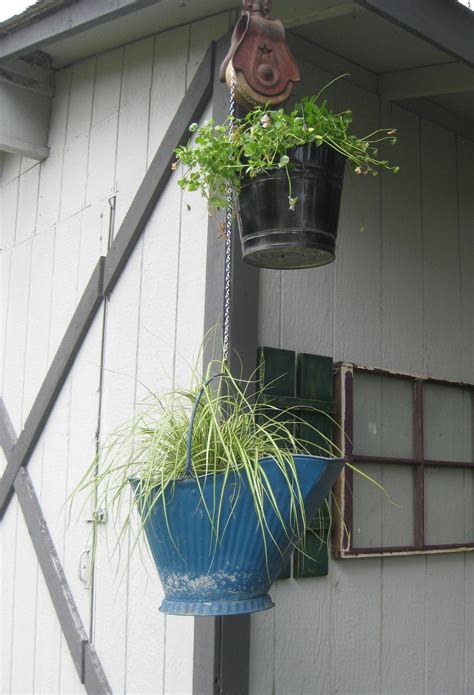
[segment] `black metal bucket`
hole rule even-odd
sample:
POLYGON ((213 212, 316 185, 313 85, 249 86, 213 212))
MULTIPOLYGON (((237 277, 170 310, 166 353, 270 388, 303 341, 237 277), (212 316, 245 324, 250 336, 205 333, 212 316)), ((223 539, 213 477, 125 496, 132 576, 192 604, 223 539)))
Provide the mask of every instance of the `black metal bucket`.
POLYGON ((277 269, 293 269, 315 267, 334 261, 344 170, 346 158, 327 145, 317 147, 313 144, 308 144, 289 151, 290 162, 291 198, 298 198, 294 210, 290 210, 288 197, 290 189, 285 169, 276 169, 269 173, 244 180, 239 197, 237 214, 242 247, 243 258, 247 263, 261 267, 277 269))

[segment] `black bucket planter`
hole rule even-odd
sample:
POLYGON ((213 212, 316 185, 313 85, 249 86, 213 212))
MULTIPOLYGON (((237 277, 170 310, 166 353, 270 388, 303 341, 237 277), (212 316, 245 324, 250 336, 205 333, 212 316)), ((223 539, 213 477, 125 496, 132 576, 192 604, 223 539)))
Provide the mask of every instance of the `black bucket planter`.
POLYGON ((290 162, 291 196, 297 199, 294 211, 289 209, 289 183, 285 169, 276 169, 267 174, 244 179, 239 196, 237 215, 242 246, 243 259, 248 263, 260 267, 276 269, 292 269, 316 267, 332 262, 334 258, 343 180, 346 158, 332 148, 324 144, 318 147, 312 143, 288 151, 290 162))

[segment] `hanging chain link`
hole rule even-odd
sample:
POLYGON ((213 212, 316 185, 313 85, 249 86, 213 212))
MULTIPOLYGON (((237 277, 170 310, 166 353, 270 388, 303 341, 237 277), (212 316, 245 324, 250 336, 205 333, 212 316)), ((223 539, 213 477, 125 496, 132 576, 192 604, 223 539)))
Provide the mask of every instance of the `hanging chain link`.
MULTIPOLYGON (((229 185, 227 191, 227 201, 225 231, 225 267, 224 290, 224 306, 223 329, 223 360, 228 361, 230 341, 230 317, 231 295, 232 254, 233 207, 233 195, 232 186, 229 185)), ((236 82, 235 73, 233 69, 230 91, 229 114, 231 118, 230 131, 230 135, 232 134, 233 124, 232 120, 235 116, 235 86, 236 82)))

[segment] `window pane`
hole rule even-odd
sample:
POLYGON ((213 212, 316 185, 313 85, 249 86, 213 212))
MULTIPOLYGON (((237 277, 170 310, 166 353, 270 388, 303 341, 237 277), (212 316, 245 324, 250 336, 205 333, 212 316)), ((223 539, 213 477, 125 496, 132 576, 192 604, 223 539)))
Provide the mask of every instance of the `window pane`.
POLYGON ((424 429, 424 458, 430 460, 473 461, 473 423, 472 392, 468 390, 457 387, 433 384, 425 384, 423 391, 424 429))
POLYGON ((371 547, 410 546, 414 544, 414 506, 415 472, 413 466, 402 466, 391 464, 362 464, 357 467, 381 484, 390 499, 379 489, 354 471, 353 480, 353 547, 371 547))
POLYGON ((373 374, 356 372, 354 376, 354 400, 353 404, 354 434, 354 453, 372 456, 379 456, 401 458, 412 458, 414 454, 413 415, 413 383, 406 379, 401 379, 373 374))
POLYGON ((430 545, 474 542, 474 471, 456 468, 435 468, 426 466, 424 475, 425 505, 425 544, 430 545))

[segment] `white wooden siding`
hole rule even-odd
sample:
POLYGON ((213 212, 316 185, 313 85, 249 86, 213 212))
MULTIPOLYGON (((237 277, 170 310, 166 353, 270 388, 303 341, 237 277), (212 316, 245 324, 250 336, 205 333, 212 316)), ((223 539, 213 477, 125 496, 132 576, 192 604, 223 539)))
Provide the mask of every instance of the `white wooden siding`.
MULTIPOLYGON (((259 343, 384 367, 472 381, 474 377, 473 335, 474 145, 352 86, 338 83, 327 96, 337 108, 352 104, 356 127, 362 131, 381 122, 400 127, 400 144, 387 152, 401 164, 400 176, 346 178, 337 262, 325 268, 295 272, 261 272, 259 343)), ((20 429, 99 254, 107 249, 110 196, 117 196, 115 232, 210 40, 224 34, 229 26, 228 14, 135 42, 59 72, 50 131, 51 156, 41 164, 7 154, 3 158, 0 194, 2 251, 2 394, 16 429, 20 429)), ((293 695, 305 693, 443 695, 474 693, 474 555, 447 556, 331 561, 329 578, 281 582, 272 590, 277 608, 251 618, 251 695, 293 695)), ((126 571, 111 555, 113 528, 99 526, 99 549, 92 620, 89 594, 77 577, 79 556, 88 543, 89 527, 83 519, 67 524, 63 502, 93 456, 98 414, 103 311, 95 320, 28 466, 86 628, 93 622, 93 637, 114 692, 191 693, 193 620, 158 614, 162 594, 152 564, 134 557, 126 571)), ((144 397, 143 383, 156 390, 185 381, 202 335, 205 264, 206 211, 197 196, 185 196, 171 180, 108 304, 102 396, 102 435, 120 423, 144 397)), ((2 693, 82 693, 20 512, 14 497, 1 526, 3 548, 2 693)), ((310 92, 332 77, 304 64, 301 92, 310 92)))
MULTIPOLYGON (((92 623, 92 636, 114 693, 190 693, 192 686, 194 620, 159 614, 162 591, 149 558, 134 556, 128 568, 113 555, 114 535, 111 521, 100 529, 92 619, 91 593, 78 578, 79 557, 90 541, 87 508, 78 520, 78 507, 68 525, 65 501, 94 457, 94 438, 98 423, 101 346, 105 339, 102 392, 102 437, 130 416, 148 388, 158 390, 186 382, 203 337, 207 212, 199 196, 184 196, 176 183, 178 172, 167 186, 108 304, 105 326, 100 308, 29 463, 30 474, 87 631, 92 623)), ((8 154, 2 157, 1 200, 2 296, 2 397, 19 433, 74 310, 100 254, 107 253, 111 196, 116 196, 115 233, 209 44, 229 30, 228 14, 138 41, 67 68, 57 75, 50 134, 51 156, 40 164, 8 154)), ((63 637, 15 497, 1 524, 3 551, 2 602, 2 693, 83 693, 63 637)))
MULTIPOLYGON (((399 144, 383 153, 401 165, 400 175, 385 174, 378 178, 346 176, 339 230, 337 260, 332 266, 304 271, 262 271, 260 277, 259 344, 327 355, 372 366, 473 382, 474 230, 474 145, 397 107, 378 102, 377 97, 341 81, 328 94, 338 109, 352 107, 356 132, 368 132, 379 124, 399 128, 399 144)), ((251 694, 300 695, 306 694, 463 695, 474 692, 474 553, 407 558, 331 560, 328 578, 280 581, 271 591, 277 608, 251 617, 251 694)), ((327 81, 329 76, 314 68, 303 67, 303 83, 299 90, 311 94, 327 81)))

